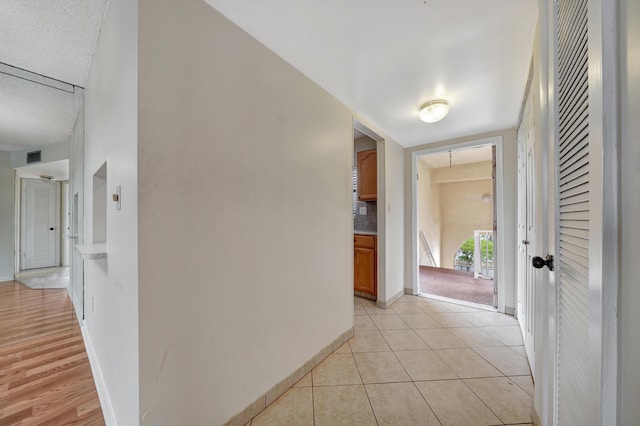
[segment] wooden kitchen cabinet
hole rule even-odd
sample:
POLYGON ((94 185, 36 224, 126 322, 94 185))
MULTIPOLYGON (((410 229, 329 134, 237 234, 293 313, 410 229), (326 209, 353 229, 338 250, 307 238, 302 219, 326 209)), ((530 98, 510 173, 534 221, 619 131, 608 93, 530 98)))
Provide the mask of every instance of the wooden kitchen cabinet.
POLYGON ((357 153, 357 184, 358 200, 363 201, 371 201, 377 199, 377 153, 375 149, 371 150, 361 151, 357 153))
POLYGON ((375 296, 377 295, 376 258, 376 237, 369 235, 354 235, 354 290, 360 292, 366 293, 375 296))

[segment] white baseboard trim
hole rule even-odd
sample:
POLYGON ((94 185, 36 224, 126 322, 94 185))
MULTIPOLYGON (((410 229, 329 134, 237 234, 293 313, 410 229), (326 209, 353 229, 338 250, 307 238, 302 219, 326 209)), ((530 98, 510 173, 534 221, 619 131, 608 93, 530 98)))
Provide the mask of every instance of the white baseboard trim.
POLYGON ((355 335, 355 327, 351 327, 322 349, 315 355, 283 380, 271 388, 271 389, 225 423, 224 426, 242 426, 251 423, 252 419, 279 397, 288 390, 328 356, 339 348, 355 335))
POLYGON ((15 280, 14 279, 14 276, 12 275, 8 276, 0 276, 0 282, 11 281, 15 280))
POLYGON ((110 399, 99 363, 87 329, 85 325, 81 323, 81 330, 85 346, 94 380, 99 400, 101 405, 106 426, 118 426, 114 410, 110 399))
POLYGON ((386 301, 382 301, 378 300, 377 302, 377 306, 381 308, 386 309, 390 307, 391 305, 405 294, 405 290, 403 289, 396 294, 392 296, 387 300, 386 301))

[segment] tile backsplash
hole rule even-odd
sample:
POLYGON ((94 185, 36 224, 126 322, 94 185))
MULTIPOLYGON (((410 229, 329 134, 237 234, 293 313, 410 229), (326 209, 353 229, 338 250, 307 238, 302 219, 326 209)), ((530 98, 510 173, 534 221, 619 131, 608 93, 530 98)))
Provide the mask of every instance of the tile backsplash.
POLYGON ((373 232, 377 231, 377 201, 356 201, 356 205, 354 221, 354 231, 362 231, 373 232), (360 207, 366 207, 367 211, 366 215, 360 215, 360 207))

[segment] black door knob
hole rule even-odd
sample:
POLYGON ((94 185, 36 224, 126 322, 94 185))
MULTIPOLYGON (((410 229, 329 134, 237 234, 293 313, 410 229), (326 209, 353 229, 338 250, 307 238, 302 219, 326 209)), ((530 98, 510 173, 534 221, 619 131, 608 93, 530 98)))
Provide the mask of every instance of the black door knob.
POLYGON ((52 231, 55 229, 52 227, 49 229, 52 231))
POLYGON ((553 261, 554 259, 552 255, 548 254, 545 259, 542 258, 538 256, 532 258, 532 263, 533 267, 539 269, 545 266, 551 271, 555 270, 554 269, 553 261))

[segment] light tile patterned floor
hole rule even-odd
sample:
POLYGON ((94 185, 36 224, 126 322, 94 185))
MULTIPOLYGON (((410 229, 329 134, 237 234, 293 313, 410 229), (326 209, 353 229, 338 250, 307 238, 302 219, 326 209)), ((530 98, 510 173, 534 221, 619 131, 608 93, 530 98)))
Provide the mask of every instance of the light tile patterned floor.
POLYGON ((251 425, 471 425, 532 424, 531 413, 533 386, 517 321, 513 317, 413 296, 404 296, 387 310, 379 309, 369 300, 357 298, 354 303, 356 334, 351 340, 333 353, 282 396, 252 420, 251 425))

